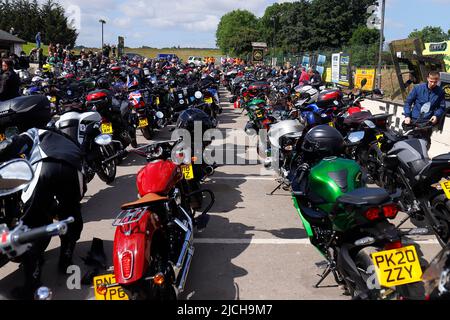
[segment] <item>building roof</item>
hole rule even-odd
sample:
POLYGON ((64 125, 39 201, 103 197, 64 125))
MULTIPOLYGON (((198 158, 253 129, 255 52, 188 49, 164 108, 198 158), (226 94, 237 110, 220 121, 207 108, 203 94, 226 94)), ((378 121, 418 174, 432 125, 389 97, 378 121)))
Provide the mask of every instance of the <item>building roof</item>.
POLYGON ((5 31, 0 29, 0 42, 17 43, 25 43, 27 42, 5 31))

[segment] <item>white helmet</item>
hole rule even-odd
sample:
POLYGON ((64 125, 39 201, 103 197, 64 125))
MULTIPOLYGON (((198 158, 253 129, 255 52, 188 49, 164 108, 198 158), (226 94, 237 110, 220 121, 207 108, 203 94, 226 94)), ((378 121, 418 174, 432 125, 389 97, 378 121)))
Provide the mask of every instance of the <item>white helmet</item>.
POLYGON ((302 102, 302 104, 311 104, 317 102, 317 100, 319 95, 319 91, 313 87, 308 85, 304 86, 299 86, 294 89, 296 93, 296 94, 302 102))

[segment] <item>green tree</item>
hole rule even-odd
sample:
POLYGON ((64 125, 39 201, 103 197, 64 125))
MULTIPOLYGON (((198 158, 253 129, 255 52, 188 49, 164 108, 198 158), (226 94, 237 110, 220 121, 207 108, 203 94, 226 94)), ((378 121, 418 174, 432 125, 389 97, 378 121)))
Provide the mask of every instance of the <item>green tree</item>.
POLYGON ((258 20, 254 14, 246 10, 235 10, 222 16, 216 32, 216 40, 217 46, 221 49, 223 53, 241 56, 251 51, 251 42, 262 40, 258 28, 258 20))
POLYGON ((440 27, 427 26, 420 30, 414 29, 415 30, 411 33, 410 33, 408 37, 411 38, 420 38, 424 43, 433 42, 440 42, 448 40, 450 40, 450 30, 446 33, 443 31, 441 27, 440 27))

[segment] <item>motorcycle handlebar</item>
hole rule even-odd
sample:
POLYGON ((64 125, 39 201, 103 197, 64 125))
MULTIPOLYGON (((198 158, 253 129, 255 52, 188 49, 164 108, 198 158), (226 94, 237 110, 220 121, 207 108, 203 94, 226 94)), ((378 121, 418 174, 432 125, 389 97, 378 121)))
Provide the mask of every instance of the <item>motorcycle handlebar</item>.
POLYGON ((74 222, 74 217, 69 217, 68 219, 61 221, 45 226, 37 228, 32 229, 28 231, 14 235, 14 241, 21 245, 39 240, 48 237, 59 235, 64 235, 67 231, 67 224, 74 222))

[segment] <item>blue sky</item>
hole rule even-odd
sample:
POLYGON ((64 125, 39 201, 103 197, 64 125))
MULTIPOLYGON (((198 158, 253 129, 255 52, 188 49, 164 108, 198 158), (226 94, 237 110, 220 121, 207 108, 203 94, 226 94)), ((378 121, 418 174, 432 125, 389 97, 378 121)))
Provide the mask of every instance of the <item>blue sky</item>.
MULTIPOLYGON (((174 46, 205 47, 215 47, 215 32, 221 16, 234 9, 246 9, 253 12, 258 16, 262 16, 266 7, 275 2, 284 2, 269 0, 168 0, 163 1, 147 0, 60 0, 61 4, 68 10, 71 17, 76 17, 79 22, 79 36, 77 44, 100 47, 101 41, 101 26, 98 20, 102 18, 106 20, 105 29, 105 42, 116 43, 118 35, 125 36, 125 45, 132 47, 139 47, 143 45, 161 48, 174 46), (78 6, 79 10, 73 9, 73 5, 78 6)), ((440 26, 446 31, 450 29, 450 0, 387 0, 385 33, 387 41, 404 38, 415 28, 419 29, 427 25, 440 26)))

